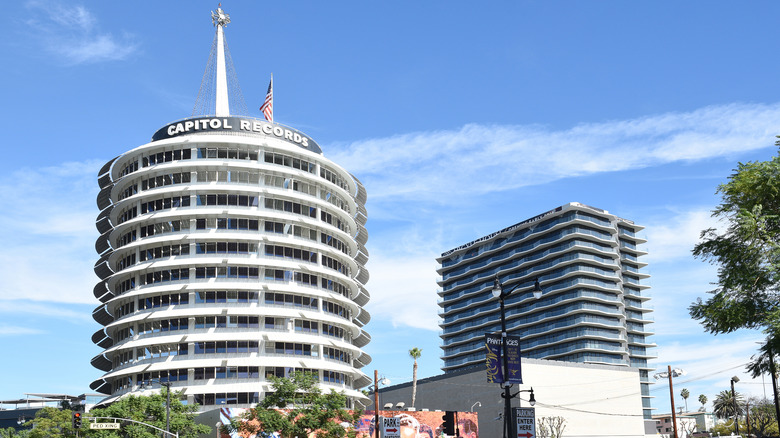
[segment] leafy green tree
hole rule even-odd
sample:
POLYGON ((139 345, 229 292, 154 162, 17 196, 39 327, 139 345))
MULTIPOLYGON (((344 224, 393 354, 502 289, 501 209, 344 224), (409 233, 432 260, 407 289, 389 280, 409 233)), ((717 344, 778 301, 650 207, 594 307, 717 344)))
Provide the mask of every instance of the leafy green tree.
MULTIPOLYGON (((94 409, 89 412, 88 417, 109 417, 129 419, 146 423, 165 430, 166 426, 166 394, 167 388, 163 387, 161 393, 148 396, 137 396, 131 395, 121 399, 104 408, 94 409)), ((196 424, 194 420, 198 409, 198 405, 184 405, 180 399, 180 394, 172 392, 170 399, 170 431, 174 433, 178 432, 180 438, 195 438, 203 434, 208 434, 212 431, 210 425, 196 424)), ((160 436, 160 432, 140 424, 129 422, 124 423, 121 430, 88 430, 86 418, 82 427, 81 436, 99 438, 156 438, 160 436)))
POLYGON ((706 331, 714 334, 727 333, 743 328, 762 329, 767 337, 767 343, 775 352, 780 351, 780 154, 768 161, 740 163, 728 182, 719 186, 717 191, 722 197, 721 203, 713 212, 713 216, 725 220, 728 226, 721 234, 713 228, 702 231, 702 240, 693 250, 694 256, 719 266, 717 288, 710 292, 712 296, 705 301, 700 298, 688 308, 691 316, 702 323, 706 331))
MULTIPOLYGON (((735 406, 734 399, 730 390, 724 390, 717 394, 713 402, 713 412, 718 418, 725 419, 731 418, 732 420, 735 416, 735 406)), ((744 404, 744 397, 739 393, 735 391, 736 405, 737 410, 736 415, 741 416, 744 412, 742 408, 744 404)))
POLYGON ((267 395, 256 407, 245 412, 240 418, 234 419, 224 428, 231 432, 236 431, 243 435, 255 434, 259 437, 265 437, 277 431, 283 438, 306 437, 315 432, 318 438, 331 438, 354 437, 356 433, 354 429, 349 430, 340 424, 344 423, 355 424, 360 418, 361 412, 351 412, 346 409, 346 397, 343 392, 330 391, 323 394, 315 374, 300 372, 296 372, 288 378, 272 378, 273 392, 267 395))
POLYGON ((29 438, 68 438, 76 436, 76 432, 72 426, 72 411, 60 409, 52 407, 45 407, 37 411, 33 419, 24 424, 27 427, 32 427, 28 435, 29 438))
POLYGON ((688 412, 687 403, 687 399, 690 395, 689 389, 683 388, 680 394, 684 401, 685 405, 685 411, 688 412))
POLYGON ((754 379, 764 374, 774 375, 775 379, 780 378, 780 369, 778 369, 778 355, 780 349, 776 349, 766 342, 760 349, 760 353, 751 357, 752 362, 748 364, 747 369, 751 374, 754 379), (772 360, 770 360, 770 355, 772 355, 772 360))
POLYGON ((18 431, 12 427, 4 429, 0 429, 0 438, 28 438, 31 430, 24 430, 18 431))
MULTIPOLYGON (((735 429, 733 419, 722 423, 714 425, 709 432, 713 434, 713 436, 733 436, 734 431, 735 429)), ((744 424, 740 422, 740 430, 744 430, 744 424)))
POLYGON ((759 437, 770 436, 777 436, 778 428, 774 406, 771 402, 756 398, 751 398, 749 405, 749 416, 747 416, 751 433, 759 437))
POLYGON ((703 394, 700 394, 698 398, 698 400, 701 404, 702 406, 700 409, 703 411, 708 400, 707 396, 703 394))
POLYGON ((409 350, 409 356, 414 359, 413 368, 413 378, 412 393, 411 406, 413 407, 415 406, 417 389, 417 374, 418 366, 417 359, 421 357, 422 349, 416 348, 416 347, 409 350))

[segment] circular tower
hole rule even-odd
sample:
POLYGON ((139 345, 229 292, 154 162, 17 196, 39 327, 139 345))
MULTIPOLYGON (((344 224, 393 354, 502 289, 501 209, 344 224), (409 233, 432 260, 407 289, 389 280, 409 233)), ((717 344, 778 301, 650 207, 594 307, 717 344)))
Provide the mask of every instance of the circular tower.
POLYGON ((371 381, 360 369, 372 360, 361 350, 371 339, 362 327, 370 320, 363 306, 369 301, 367 272, 365 188, 353 175, 324 157, 315 140, 298 130, 265 120, 230 114, 230 65, 223 34, 228 15, 218 9, 213 22, 218 30, 212 50, 214 81, 204 77, 206 92, 215 97, 203 99, 204 86, 198 100, 213 102, 206 113, 168 124, 154 134, 151 141, 111 160, 100 171, 96 249, 100 257, 94 268, 100 279, 93 292, 101 303, 92 314, 103 327, 93 335, 93 341, 105 350, 91 361, 103 374, 90 387, 109 396, 105 402, 143 389, 150 384, 164 383, 205 408, 222 405, 245 408, 260 400, 270 388, 270 378, 304 370, 317 376, 323 389, 344 390, 352 403, 366 398, 359 390, 371 381))

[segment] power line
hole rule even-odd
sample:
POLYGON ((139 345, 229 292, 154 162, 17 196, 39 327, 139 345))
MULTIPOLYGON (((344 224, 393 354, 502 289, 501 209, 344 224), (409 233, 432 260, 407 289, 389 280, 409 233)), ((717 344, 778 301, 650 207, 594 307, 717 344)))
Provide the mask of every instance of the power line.
POLYGON ((543 403, 537 401, 537 404, 549 408, 553 408, 570 411, 584 413, 599 415, 609 416, 630 417, 644 417, 644 414, 623 414, 603 412, 583 410, 583 409, 570 408, 565 406, 559 405, 551 405, 543 403))
MULTIPOLYGON (((677 381, 677 384, 680 385, 701 380, 735 369, 746 366, 748 363, 740 363, 740 364, 724 369, 720 370, 707 374, 694 377, 684 380, 677 381)), ((657 386, 650 389, 651 392, 659 390, 666 389, 666 386, 657 386)))

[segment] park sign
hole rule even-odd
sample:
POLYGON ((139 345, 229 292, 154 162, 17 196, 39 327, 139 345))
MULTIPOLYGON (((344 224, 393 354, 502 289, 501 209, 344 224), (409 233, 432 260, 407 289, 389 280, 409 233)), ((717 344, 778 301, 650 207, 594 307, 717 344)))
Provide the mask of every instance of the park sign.
POLYGON ((89 429, 99 429, 103 430, 108 429, 120 429, 121 427, 120 423, 89 423, 89 429))
POLYGON ((503 370, 503 344, 501 335, 485 334, 487 381, 489 383, 500 383, 523 384, 522 380, 520 350, 520 338, 516 336, 507 336, 507 357, 508 377, 505 381, 503 370))
POLYGON ((382 424, 383 432, 382 436, 385 438, 401 438, 401 431, 400 417, 382 417, 382 424))

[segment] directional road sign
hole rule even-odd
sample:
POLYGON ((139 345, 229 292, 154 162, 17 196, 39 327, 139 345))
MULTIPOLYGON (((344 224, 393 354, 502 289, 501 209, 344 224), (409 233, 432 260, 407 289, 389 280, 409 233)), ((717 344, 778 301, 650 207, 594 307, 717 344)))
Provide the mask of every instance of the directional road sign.
POLYGON ((535 408, 514 408, 514 415, 518 438, 535 438, 535 408))

